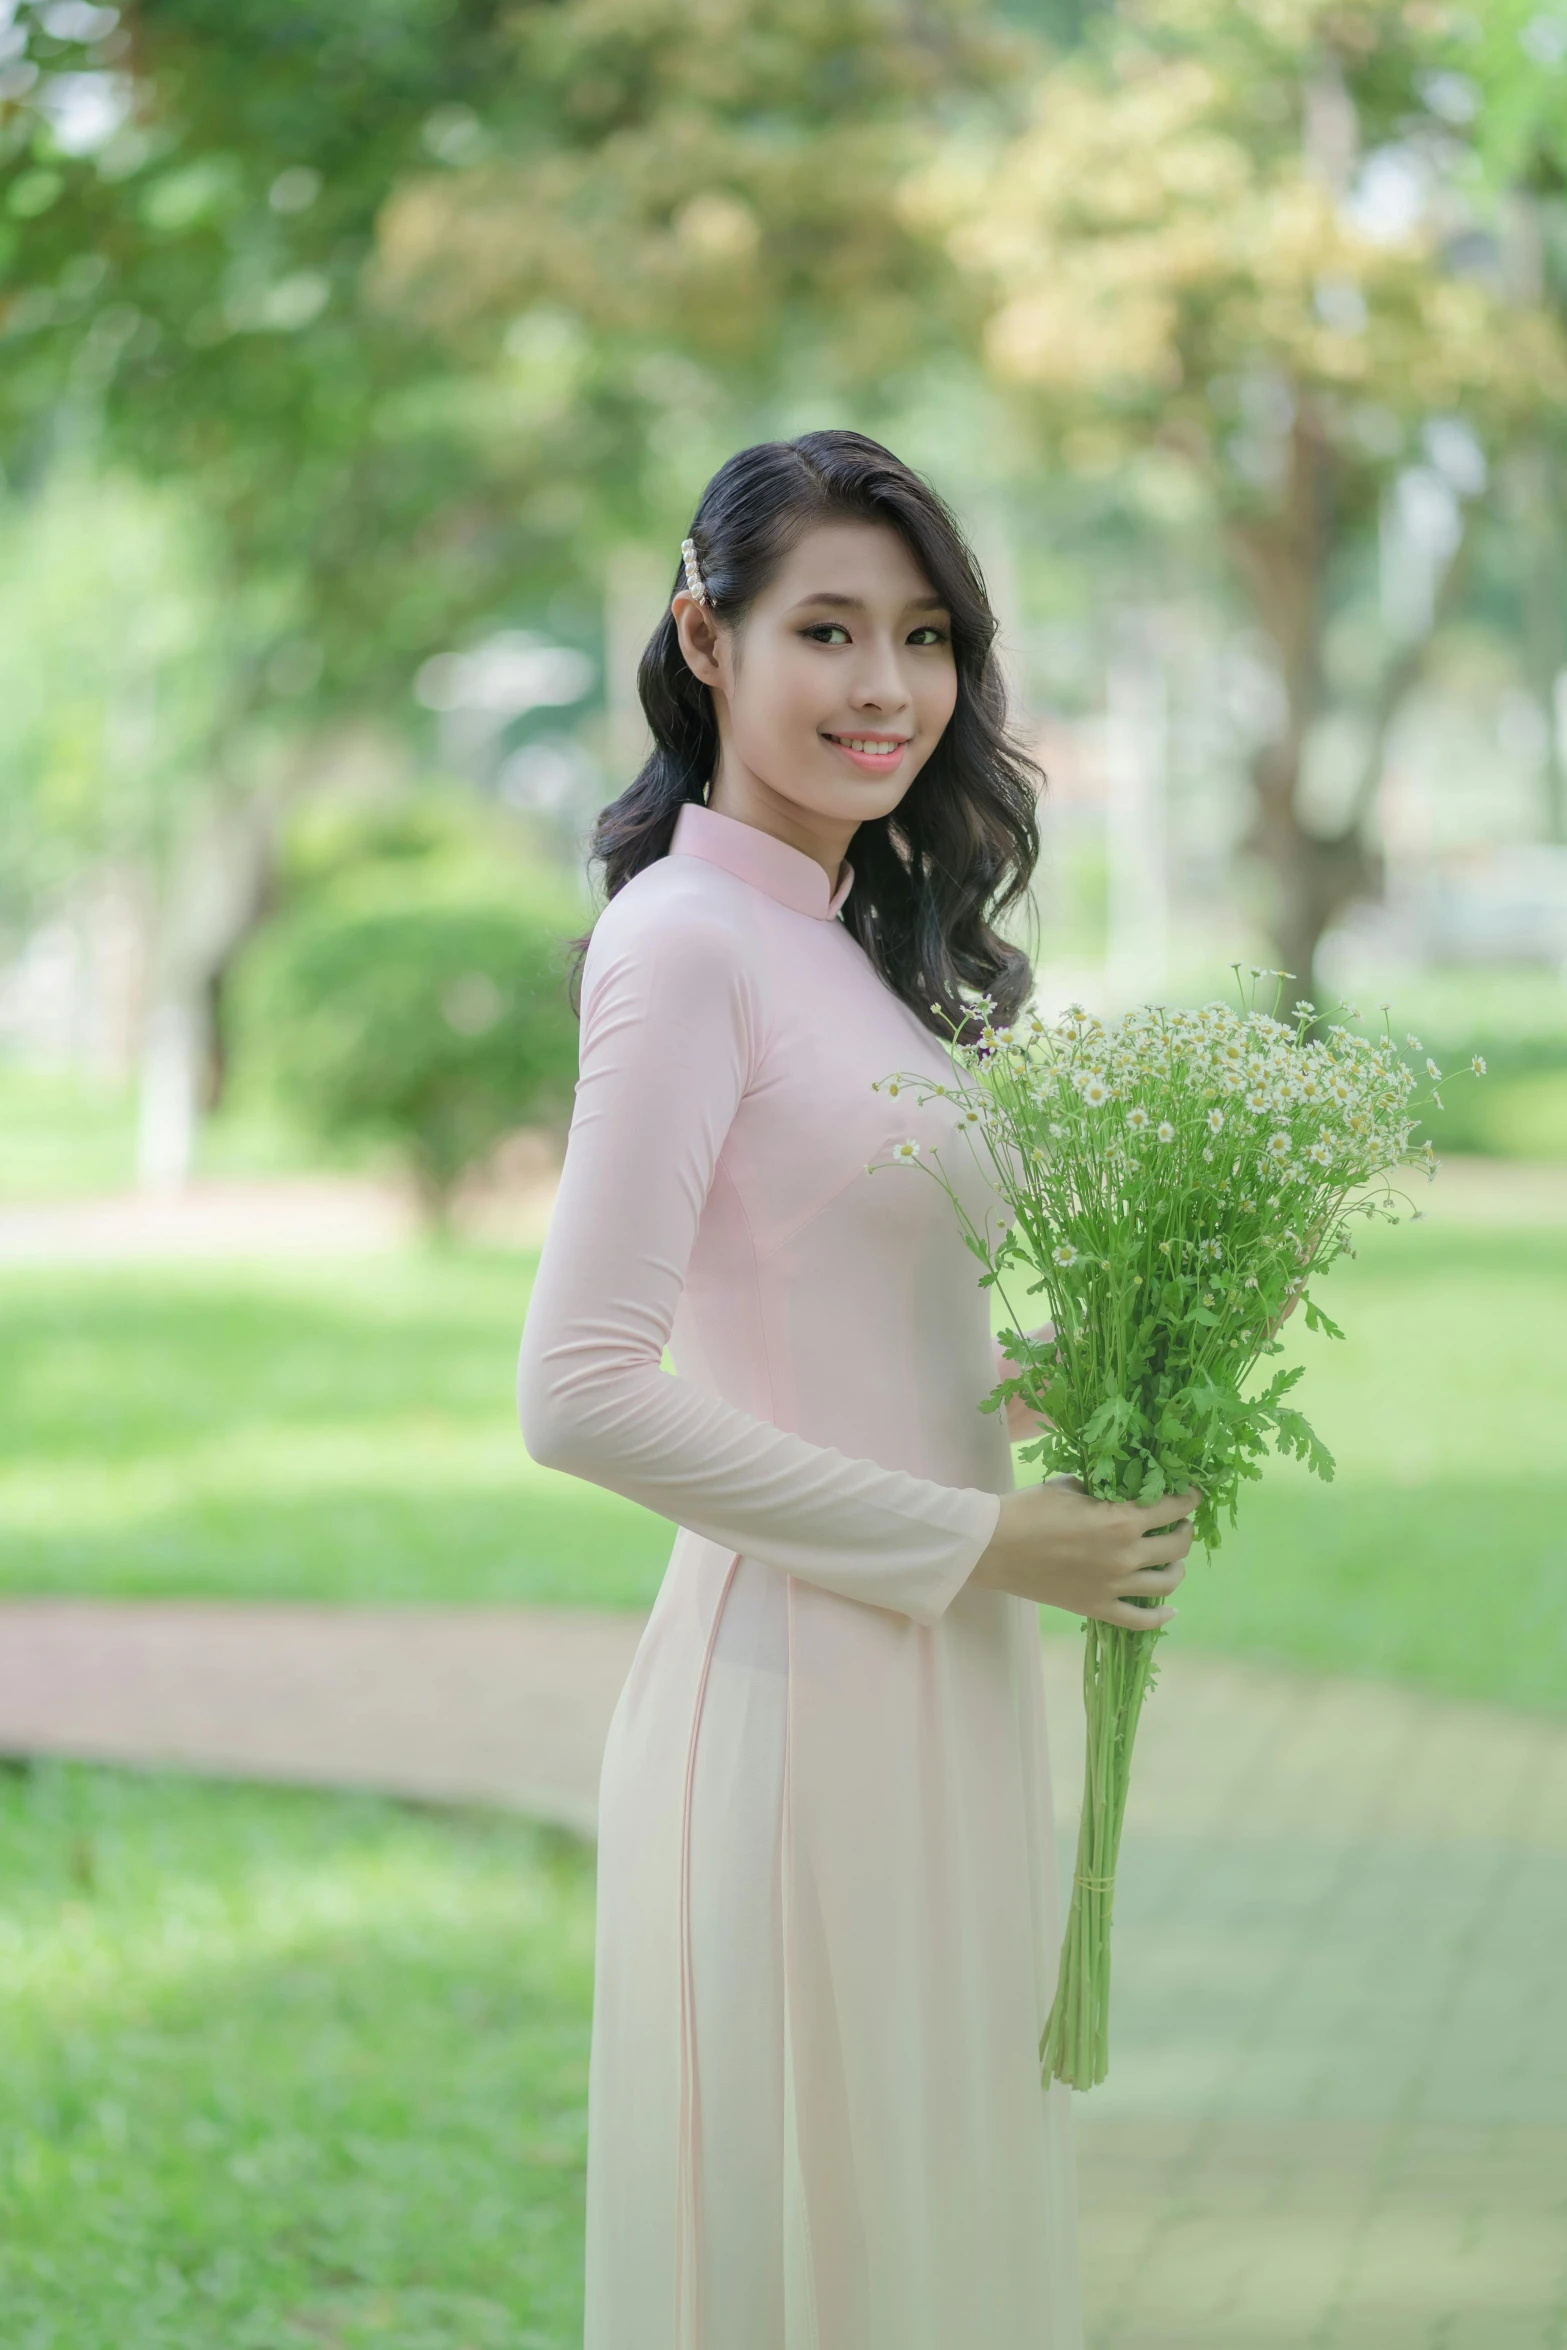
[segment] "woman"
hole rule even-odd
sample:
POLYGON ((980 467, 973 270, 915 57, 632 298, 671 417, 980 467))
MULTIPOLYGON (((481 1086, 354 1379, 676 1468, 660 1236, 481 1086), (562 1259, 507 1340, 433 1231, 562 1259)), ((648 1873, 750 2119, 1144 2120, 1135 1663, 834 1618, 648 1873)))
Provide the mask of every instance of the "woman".
POLYGON ((977 1273, 941 1187, 886 1160, 907 1133, 936 1150, 977 1222, 1001 1206, 939 1100, 917 1114, 873 1083, 895 1069, 947 1072, 941 1014, 962 1022, 981 991, 1007 1019, 1029 990, 1028 960, 987 925, 1025 889, 1037 851, 1033 771, 1006 739, 992 616, 954 521, 919 477, 861 435, 832 431, 741 451, 703 494, 679 583, 638 676, 656 748, 595 832, 610 892, 583 959, 581 1068, 563 1175, 522 1343, 520 1417, 533 1458, 631 1496, 681 1529, 610 1731, 601 1780, 597 1965, 589 2099, 586 2350, 1079 2350, 1069 2093, 1038 2078, 1059 1939, 1036 1603, 1146 1626, 1166 1619, 1128 1604, 1178 1584, 1191 1527, 1056 1483, 1015 1491, 1007 1427, 977 1407, 1002 1374, 977 1273))

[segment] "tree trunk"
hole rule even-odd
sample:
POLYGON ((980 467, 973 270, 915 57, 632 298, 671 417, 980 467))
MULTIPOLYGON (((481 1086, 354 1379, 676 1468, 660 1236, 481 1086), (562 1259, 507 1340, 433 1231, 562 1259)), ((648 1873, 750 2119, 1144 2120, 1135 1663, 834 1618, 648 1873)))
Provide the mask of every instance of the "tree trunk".
POLYGON ((1275 886, 1273 936, 1280 967, 1292 975, 1282 994, 1286 1012, 1297 1000, 1308 1000, 1320 1014, 1328 1010, 1316 961, 1322 937, 1349 906, 1381 892, 1381 858, 1367 848, 1357 829, 1325 837, 1306 830, 1292 804, 1270 810, 1268 825, 1256 845, 1272 872, 1275 886))
POLYGON ((1293 429, 1287 492, 1277 515, 1233 523, 1231 544, 1251 586, 1259 618, 1277 653, 1284 700, 1283 722, 1276 738, 1260 747, 1251 763, 1254 815, 1241 846, 1267 868, 1272 882, 1271 931, 1280 966, 1292 975, 1282 998, 1286 1007, 1303 998, 1325 1011, 1316 961, 1323 936, 1352 904, 1381 896, 1384 880, 1382 855, 1365 837, 1375 807, 1394 719, 1423 673, 1436 631, 1448 617, 1459 590, 1473 533, 1466 530, 1438 588, 1430 627, 1422 638, 1397 650, 1388 663, 1372 709, 1364 761, 1343 825, 1331 835, 1311 831, 1302 820, 1300 793, 1307 742, 1326 704, 1322 649, 1332 528, 1334 453, 1303 407, 1293 429))
POLYGON ((1562 502, 1559 489, 1560 453, 1538 440, 1517 454, 1512 469, 1517 524, 1523 545, 1524 606, 1523 663, 1529 689, 1544 721, 1542 830, 1547 841, 1558 844, 1567 841, 1567 764, 1564 760, 1563 700, 1567 692, 1567 622, 1563 622, 1567 580, 1564 576, 1562 502))
POLYGON ((1270 925, 1279 966, 1291 975, 1282 999, 1286 1007, 1302 996, 1316 1003, 1315 959, 1318 945, 1332 915, 1334 860, 1318 853, 1325 848, 1301 823, 1298 802, 1306 744, 1324 703, 1322 648, 1327 563, 1331 540, 1329 512, 1331 452, 1302 403, 1291 426, 1286 486, 1275 513, 1238 519, 1231 525, 1231 543, 1278 661, 1283 703, 1279 731, 1252 758, 1250 776, 1254 798, 1253 818, 1241 846, 1267 869, 1274 889, 1270 925))
POLYGON ((272 884, 276 836, 285 802, 282 793, 261 793, 209 810, 189 839, 167 898, 166 928, 146 1031, 138 1121, 137 1172, 143 1188, 178 1189, 190 1178, 201 1114, 214 1104, 221 1076, 221 1053, 216 1022, 224 973, 265 912, 272 884))

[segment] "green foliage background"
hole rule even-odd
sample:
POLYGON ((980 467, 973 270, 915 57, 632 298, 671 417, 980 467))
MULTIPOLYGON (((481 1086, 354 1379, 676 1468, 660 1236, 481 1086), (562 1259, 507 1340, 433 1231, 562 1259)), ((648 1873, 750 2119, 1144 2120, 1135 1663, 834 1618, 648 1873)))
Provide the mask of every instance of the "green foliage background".
POLYGON ((315 826, 293 861, 291 902, 247 958, 236 1027, 241 1049, 301 1124, 329 1143, 386 1141, 411 1168, 428 1212, 439 1222, 458 1178, 509 1132, 526 1125, 566 1132, 576 1071, 577 1029, 566 988, 566 940, 589 910, 569 889, 526 860, 499 826, 464 817, 461 806, 435 798, 315 826))

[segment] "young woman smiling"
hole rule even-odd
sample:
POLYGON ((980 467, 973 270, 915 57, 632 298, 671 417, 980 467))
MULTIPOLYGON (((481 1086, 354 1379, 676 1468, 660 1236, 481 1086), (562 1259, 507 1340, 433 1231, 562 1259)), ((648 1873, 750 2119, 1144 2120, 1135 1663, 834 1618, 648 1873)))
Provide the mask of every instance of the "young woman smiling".
MULTIPOLYGON (((533 1457, 633 1498, 680 1529, 608 1738, 600 1794, 599 1909, 588 2134, 585 2350, 1081 2350, 1069 2091, 1041 2086, 1038 2053, 1060 1942, 1036 1603, 1148 1625, 1129 1600, 1176 1586, 1191 1530, 1153 1534, 1172 1514, 1095 1503, 1065 1481, 1015 1490, 1010 1429, 977 1407, 1002 1372, 974 1267, 939 1186, 869 1172, 908 1124, 875 1079, 896 1068, 947 1071, 942 1014, 962 1024, 983 992, 1006 1020, 1029 994, 1028 958, 989 925, 1025 891, 1037 853, 1036 773, 1007 737, 991 612, 957 526, 927 485, 875 442, 837 431, 741 451, 708 485, 687 540, 685 570, 639 670, 654 753, 595 828, 609 895, 581 961, 581 1069, 561 1185, 523 1335, 518 1403, 533 1457)), ((977 1223, 1000 1208, 973 1154, 928 1105, 923 1129, 977 1223)))

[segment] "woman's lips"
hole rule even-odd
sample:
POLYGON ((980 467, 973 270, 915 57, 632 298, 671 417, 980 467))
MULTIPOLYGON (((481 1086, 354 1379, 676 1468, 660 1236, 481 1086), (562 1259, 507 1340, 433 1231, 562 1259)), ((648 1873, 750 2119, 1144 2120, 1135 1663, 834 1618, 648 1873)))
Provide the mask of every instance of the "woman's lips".
POLYGON ((892 772, 899 762, 906 747, 907 738, 867 736, 846 736, 827 734, 823 737, 864 772, 882 775, 892 772))

